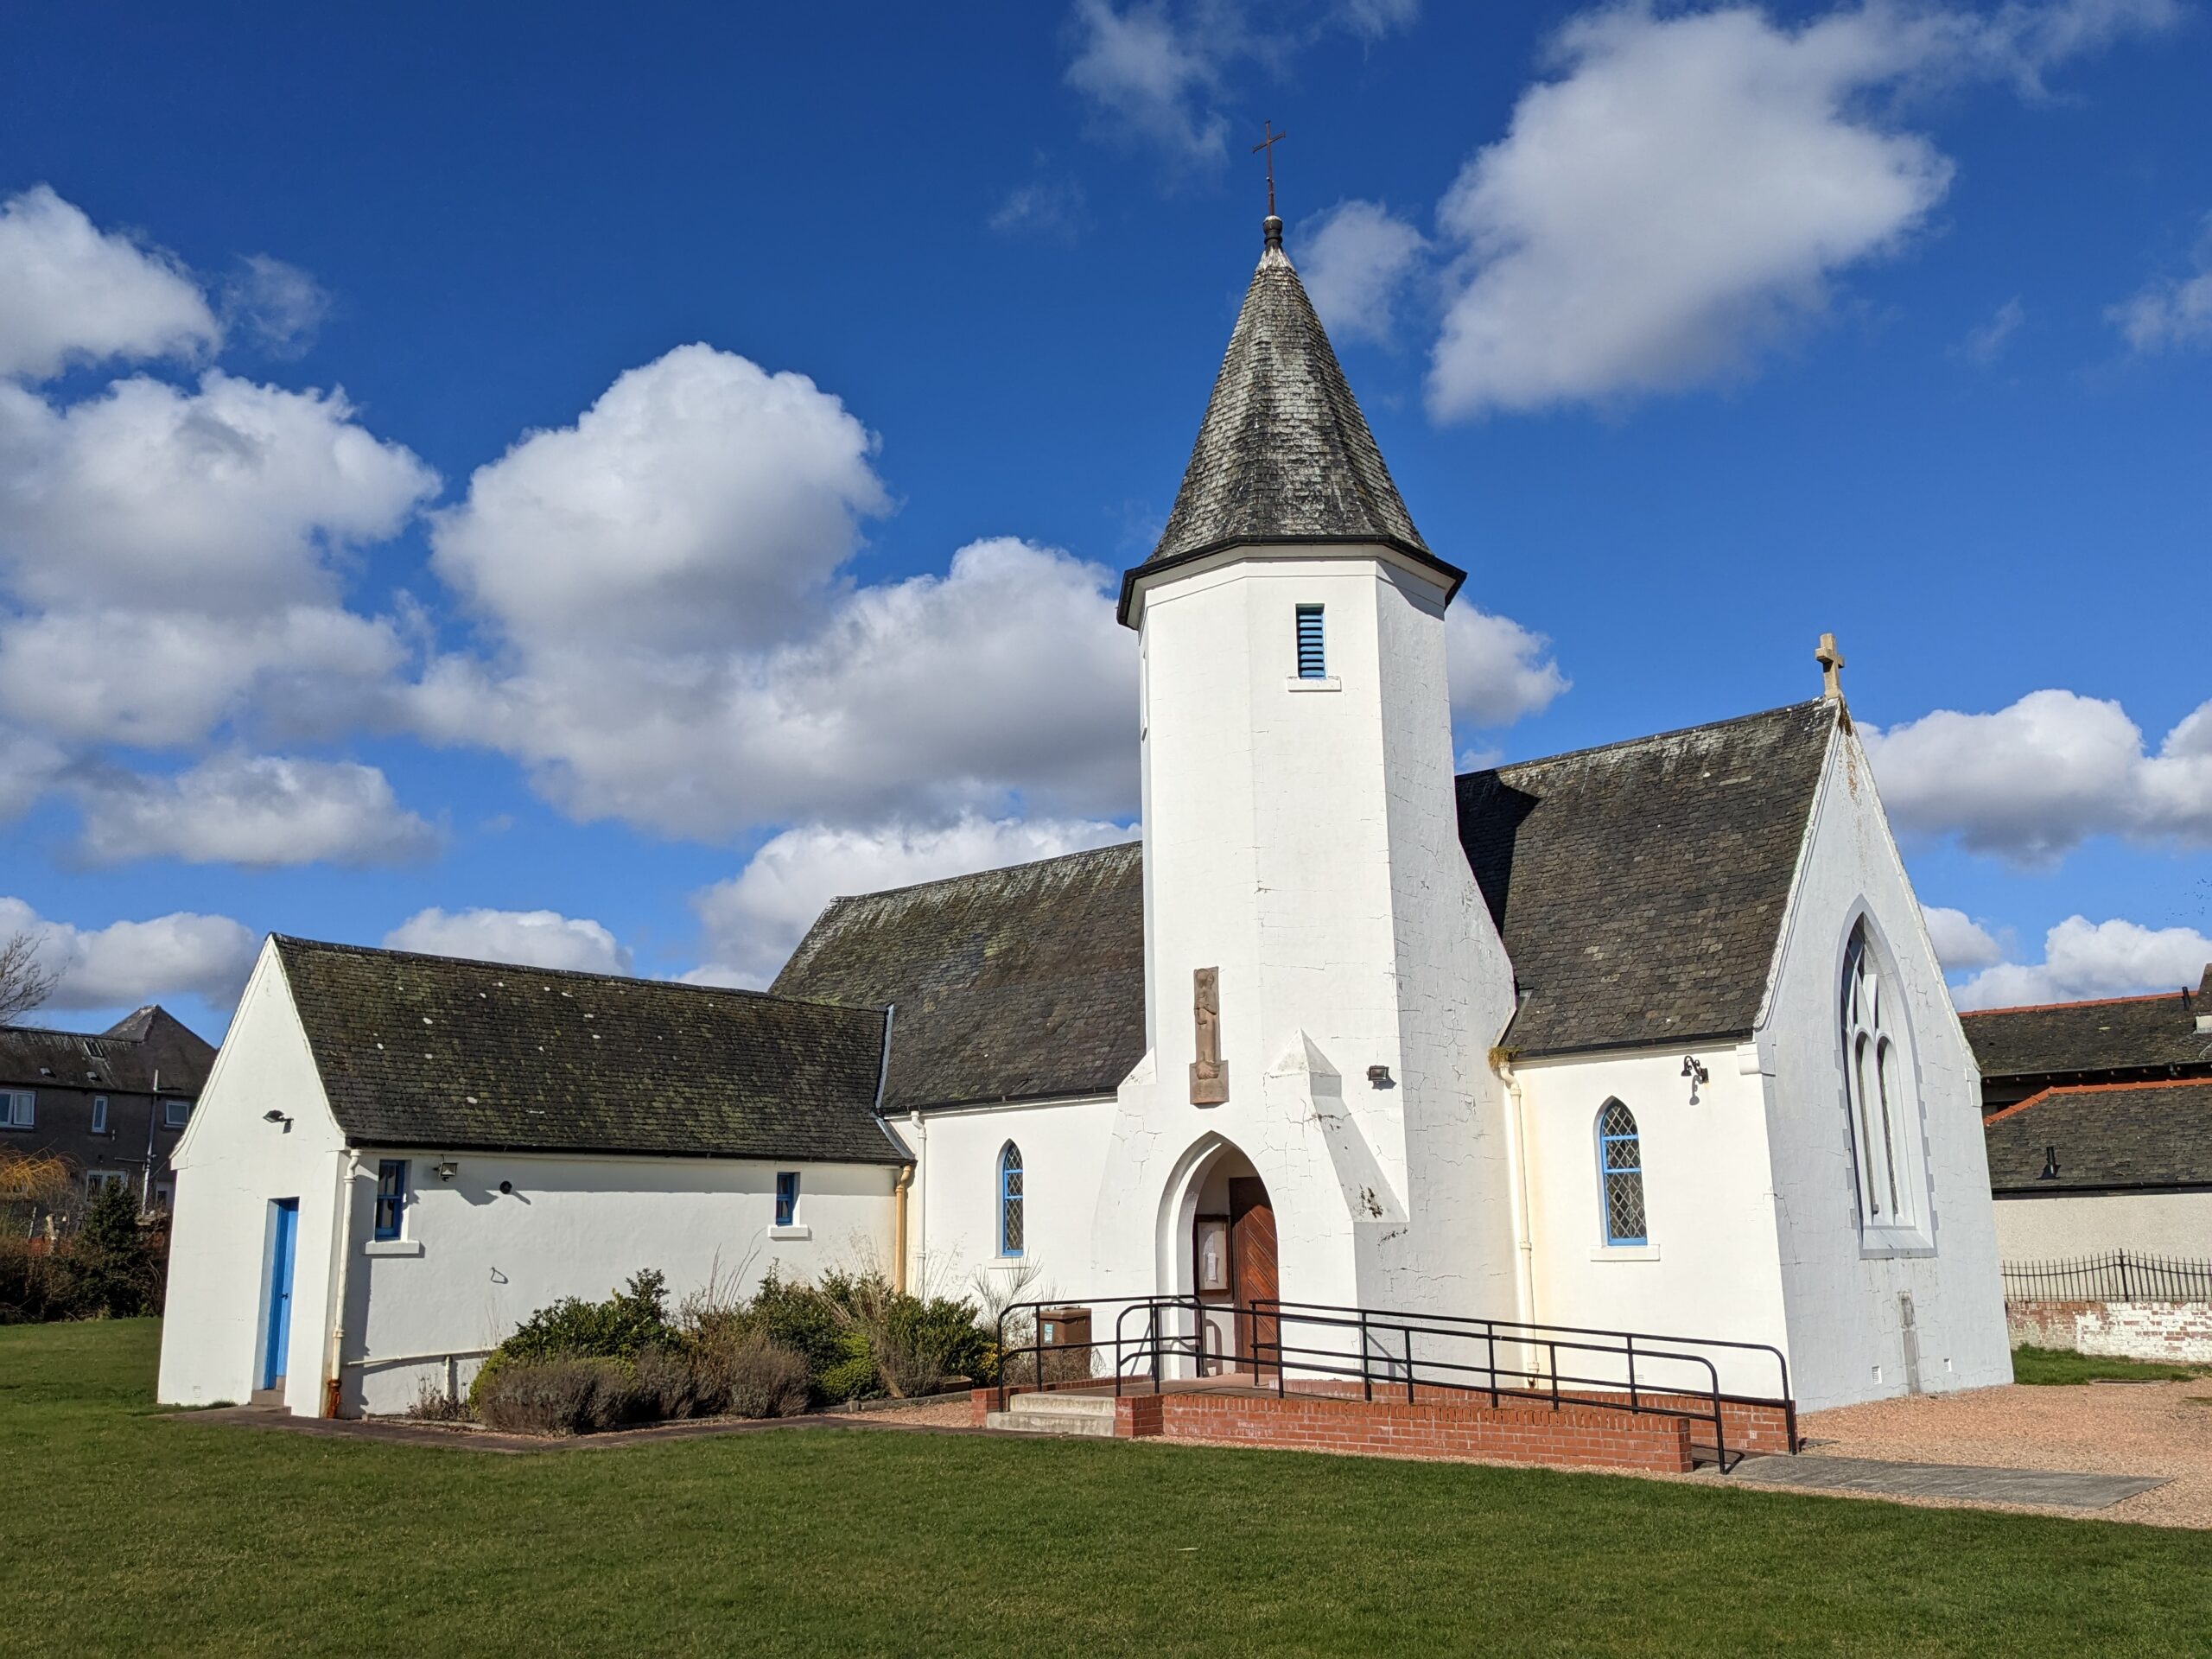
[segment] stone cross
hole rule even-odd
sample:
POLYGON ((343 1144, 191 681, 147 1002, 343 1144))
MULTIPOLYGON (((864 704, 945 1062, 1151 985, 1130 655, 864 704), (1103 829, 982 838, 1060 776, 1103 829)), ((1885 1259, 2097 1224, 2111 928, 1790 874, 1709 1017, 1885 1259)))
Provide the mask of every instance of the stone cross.
POLYGON ((1826 700, 1841 702, 1843 698, 1839 673, 1846 664, 1846 659, 1837 648, 1835 636, 1831 632, 1823 632, 1815 656, 1823 671, 1824 683, 1823 696, 1826 700))
POLYGON ((1194 969, 1195 1062, 1189 1068, 1190 1099, 1192 1105, 1217 1105, 1227 1102, 1228 1090, 1225 1064, 1221 1058, 1218 968, 1209 967, 1194 969))

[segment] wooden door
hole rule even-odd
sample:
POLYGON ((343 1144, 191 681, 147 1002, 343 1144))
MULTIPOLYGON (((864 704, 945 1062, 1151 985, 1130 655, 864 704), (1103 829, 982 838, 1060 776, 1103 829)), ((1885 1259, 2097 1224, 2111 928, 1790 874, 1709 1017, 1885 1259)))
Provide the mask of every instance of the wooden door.
POLYGON ((265 1343, 261 1384, 264 1390, 281 1388, 286 1380, 298 1215, 298 1199, 274 1200, 270 1224, 269 1301, 264 1318, 265 1343))
POLYGON ((1280 1320, 1249 1312, 1255 1302, 1280 1295, 1276 1224, 1265 1185, 1258 1178, 1230 1179, 1232 1287, 1237 1313, 1236 1323, 1240 1369, 1249 1369, 1262 1377, 1270 1374, 1280 1357, 1275 1345, 1280 1340, 1280 1320))

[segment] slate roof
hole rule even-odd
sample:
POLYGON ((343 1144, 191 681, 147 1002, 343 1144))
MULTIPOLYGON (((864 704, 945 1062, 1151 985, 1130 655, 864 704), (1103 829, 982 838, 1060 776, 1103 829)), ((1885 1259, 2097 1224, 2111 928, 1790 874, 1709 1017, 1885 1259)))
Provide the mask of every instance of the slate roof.
POLYGON ((2048 1089, 1984 1120, 1993 1189, 1999 1193, 2212 1185, 2212 1079, 2071 1086, 2048 1089), (2039 1179, 2054 1147, 2058 1172, 2055 1179, 2039 1179))
POLYGON ((68 1087, 124 1093, 154 1093, 157 1077, 161 1096, 190 1099, 199 1096, 215 1057, 215 1049, 158 1006, 140 1007, 99 1034, 22 1027, 0 1027, 0 1083, 29 1089, 68 1087))
POLYGON ((1143 1054, 1145 1034, 1141 845, 1131 843, 834 902, 817 920, 773 984, 775 994, 894 1008, 885 1109, 1110 1093, 1143 1054))
POLYGON ((1962 1014, 1962 1023, 1985 1079, 2132 1071, 2212 1071, 2212 1033, 2197 1033, 2196 1017, 2212 1009, 2203 992, 2178 991, 2160 995, 1969 1012, 1962 1014))
MULTIPOLYGON (((1141 571, 1235 543, 1340 541, 1389 543, 1446 574, 1455 588, 1464 574, 1432 554, 1414 524, 1294 266, 1280 247, 1279 232, 1273 232, 1243 302, 1174 505, 1159 542, 1141 571)), ((1134 571, 1123 584, 1125 615, 1134 571)))
POLYGON ((1839 706, 1818 700, 1737 719, 1465 775, 1457 780, 1461 842, 1512 960, 1522 1000, 1503 1042, 1526 1056, 1746 1034, 1754 1028, 1839 706))
POLYGON ((334 1111, 349 1143, 486 1150, 524 1150, 887 1163, 906 1160, 874 1115, 884 1036, 881 1014, 746 992, 332 944, 280 936, 274 942, 334 1111))

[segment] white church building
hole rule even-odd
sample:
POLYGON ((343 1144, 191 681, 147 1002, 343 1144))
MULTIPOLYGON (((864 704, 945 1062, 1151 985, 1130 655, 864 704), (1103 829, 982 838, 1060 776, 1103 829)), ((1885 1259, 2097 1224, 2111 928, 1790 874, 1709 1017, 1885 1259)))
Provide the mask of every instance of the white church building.
MULTIPOLYGON (((1417 1313, 1770 1344, 1805 1408, 2011 1378, 1976 1071, 1825 647, 1823 697, 1713 724, 1454 777, 1443 620, 1465 577, 1421 538, 1270 219, 1177 502, 1155 553, 1124 577, 1120 606, 1141 658, 1141 842, 834 902, 765 995, 276 939, 265 948, 182 1144, 160 1391, 167 1402, 276 1397, 299 1413, 399 1410, 426 1380, 459 1377, 534 1308, 658 1267, 676 1290, 874 1259, 916 1286, 997 1281, 1110 1311, 1113 1298, 1173 1296, 1202 1311, 1211 1348, 1230 1357, 1255 1341, 1254 1303, 1417 1313)), ((1724 1386, 1772 1395, 1771 1359, 1722 1359, 1724 1386)))

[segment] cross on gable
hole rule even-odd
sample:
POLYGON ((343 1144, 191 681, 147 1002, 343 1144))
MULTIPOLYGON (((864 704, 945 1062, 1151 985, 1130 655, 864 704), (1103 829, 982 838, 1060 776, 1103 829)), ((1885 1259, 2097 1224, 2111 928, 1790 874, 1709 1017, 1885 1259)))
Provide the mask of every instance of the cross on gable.
POLYGON ((1842 701, 1840 671, 1846 665, 1846 660, 1837 646, 1835 636, 1831 632, 1823 632, 1815 655, 1823 671, 1824 686, 1823 696, 1827 700, 1842 701))

